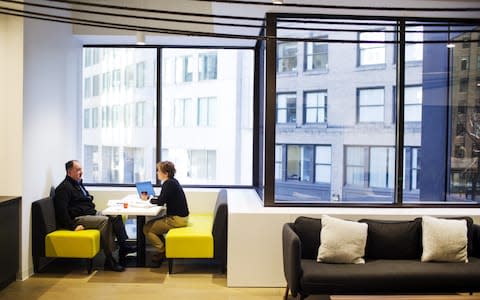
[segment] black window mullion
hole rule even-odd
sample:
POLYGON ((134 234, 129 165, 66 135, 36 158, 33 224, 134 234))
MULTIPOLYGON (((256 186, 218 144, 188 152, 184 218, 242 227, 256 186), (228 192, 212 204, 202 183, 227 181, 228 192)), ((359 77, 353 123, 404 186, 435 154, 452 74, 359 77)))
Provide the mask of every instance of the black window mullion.
MULTIPOLYGON (((274 39, 266 39, 266 79, 265 88, 266 92, 265 119, 265 132, 264 136, 265 140, 265 150, 264 157, 265 161, 264 186, 264 206, 275 206, 275 171, 274 167, 275 161, 275 153, 276 109, 276 82, 277 60, 277 41, 274 39)), ((276 37, 277 33, 277 15, 273 13, 266 13, 266 36, 271 37, 276 37)))
MULTIPOLYGON (((161 91, 161 87, 162 79, 161 75, 162 65, 161 67, 162 61, 162 48, 157 48, 157 60, 156 64, 157 78, 157 90, 156 95, 157 97, 156 102, 157 100, 156 113, 157 113, 156 120, 156 160, 159 161, 162 159, 161 154, 162 145, 161 138, 161 114, 162 110, 161 99, 162 98, 161 91)), ((155 180, 157 185, 160 183, 156 175, 155 180)))
POLYGON ((397 101, 396 105, 397 117, 396 127, 395 170, 395 174, 394 203, 399 204, 403 204, 403 162, 404 158, 403 154, 404 142, 404 100, 405 78, 405 20, 403 19, 397 22, 397 41, 398 39, 397 72, 396 97, 397 101))

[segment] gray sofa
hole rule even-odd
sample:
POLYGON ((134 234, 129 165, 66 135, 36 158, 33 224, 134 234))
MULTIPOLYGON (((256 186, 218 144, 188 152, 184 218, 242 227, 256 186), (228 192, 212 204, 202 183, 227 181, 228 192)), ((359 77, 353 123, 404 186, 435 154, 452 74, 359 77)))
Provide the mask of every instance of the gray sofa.
POLYGON ((365 264, 338 264, 318 263, 316 259, 320 241, 321 219, 299 217, 292 223, 284 224, 282 234, 284 272, 287 284, 285 300, 291 290, 292 296, 303 299, 312 294, 326 295, 345 294, 391 294, 476 292, 480 291, 480 226, 473 223, 472 219, 467 217, 468 241, 468 263, 420 262, 422 251, 422 222, 420 218, 410 221, 399 221, 359 220, 368 224, 367 244, 365 250, 365 264))

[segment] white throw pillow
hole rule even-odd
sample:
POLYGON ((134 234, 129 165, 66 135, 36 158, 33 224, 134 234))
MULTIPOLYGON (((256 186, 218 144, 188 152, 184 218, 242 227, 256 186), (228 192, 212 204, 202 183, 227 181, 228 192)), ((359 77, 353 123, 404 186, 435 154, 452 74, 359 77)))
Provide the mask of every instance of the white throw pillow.
POLYGON ((468 242, 466 220, 441 219, 424 215, 422 218, 422 234, 423 252, 421 258, 422 262, 434 261, 449 262, 468 262, 467 246, 468 242))
POLYGON ((365 262, 364 257, 368 228, 368 224, 349 221, 331 217, 327 215, 323 215, 321 219, 322 227, 320 235, 321 244, 318 251, 317 262, 338 263, 345 263, 364 264, 365 262))

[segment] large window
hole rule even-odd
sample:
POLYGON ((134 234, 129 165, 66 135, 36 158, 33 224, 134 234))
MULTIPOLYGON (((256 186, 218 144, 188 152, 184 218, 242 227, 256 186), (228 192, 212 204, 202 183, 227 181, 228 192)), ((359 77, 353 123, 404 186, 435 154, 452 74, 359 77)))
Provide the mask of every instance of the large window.
POLYGON ((155 170, 155 158, 151 155, 156 147, 156 127, 144 121, 152 115, 156 116, 155 111, 146 109, 147 105, 152 105, 156 100, 156 83, 153 78, 144 74, 156 72, 156 49, 108 48, 84 48, 84 53, 99 51, 105 54, 94 58, 95 65, 87 64, 83 70, 84 83, 91 80, 91 93, 86 91, 90 89, 85 88, 84 100, 91 95, 95 97, 83 102, 85 127, 82 133, 83 151, 84 180, 88 183, 133 183, 140 180, 154 180, 151 170, 155 170), (132 87, 137 87, 134 94, 130 91, 132 87), (122 84, 122 75, 124 79, 122 84))
POLYGON ((161 132, 162 158, 175 162, 177 170, 177 178, 183 184, 206 185, 252 185, 253 129, 253 50, 184 48, 166 48, 162 50, 162 76, 165 80, 161 82, 161 132), (176 79, 183 80, 172 82, 173 74, 184 74, 176 79), (198 70, 190 75, 190 70, 198 70))
POLYGON ((276 22, 267 25, 266 35, 279 37, 275 50, 266 43, 266 135, 273 134, 276 139, 265 139, 266 184, 264 198, 267 205, 290 203, 373 203, 385 205, 396 203, 476 203, 480 197, 480 165, 478 157, 480 150, 480 91, 477 86, 477 41, 471 37, 477 37, 478 25, 449 27, 440 20, 426 22, 391 18, 361 18, 348 20, 281 14, 275 14, 276 22), (300 72, 283 73, 289 47, 296 50, 296 57, 305 69, 300 72), (324 71, 315 72, 314 56, 324 53, 326 60, 324 71), (276 64, 269 57, 276 54, 276 64), (275 178, 271 188, 270 176, 275 178))
POLYGON ((253 167, 253 50, 184 48, 115 48, 85 48, 83 76, 84 89, 82 115, 83 164, 85 169, 85 183, 129 184, 145 180, 156 182, 155 163, 161 160, 172 160, 178 169, 176 176, 183 185, 252 185, 253 167), (157 82, 157 70, 162 70, 161 82, 157 82), (94 49, 103 54, 96 58, 94 49), (162 60, 156 61, 160 51, 162 60), (162 114, 157 116, 158 105, 162 114), (161 151, 156 150, 161 144, 161 151))

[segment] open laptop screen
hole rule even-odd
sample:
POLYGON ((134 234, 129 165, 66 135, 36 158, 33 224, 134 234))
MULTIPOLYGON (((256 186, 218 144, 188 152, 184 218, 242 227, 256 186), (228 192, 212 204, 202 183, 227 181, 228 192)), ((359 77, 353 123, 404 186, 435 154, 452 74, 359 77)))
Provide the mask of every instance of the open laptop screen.
POLYGON ((143 182, 137 182, 136 185, 138 196, 141 197, 141 192, 147 192, 148 194, 148 196, 155 196, 155 194, 152 183, 149 181, 145 181, 143 182))

